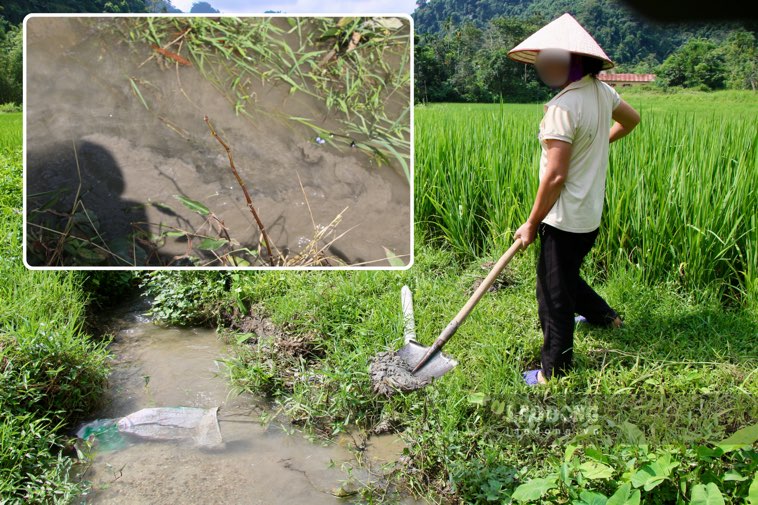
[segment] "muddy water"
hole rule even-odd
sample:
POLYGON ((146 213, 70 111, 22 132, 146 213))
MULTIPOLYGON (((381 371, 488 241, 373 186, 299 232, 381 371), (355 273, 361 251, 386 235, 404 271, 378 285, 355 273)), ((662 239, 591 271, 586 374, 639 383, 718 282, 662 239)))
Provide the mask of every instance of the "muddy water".
MULTIPOLYGON (((82 477, 92 483, 92 491, 82 501, 86 503, 126 504, 130 505, 164 503, 285 504, 298 503, 329 504, 345 503, 347 499, 335 496, 355 493, 360 485, 357 481, 381 483, 380 468, 391 465, 400 455, 404 446, 397 436, 371 437, 359 464, 352 445, 354 437, 343 437, 339 443, 324 445, 308 441, 294 428, 282 420, 273 417, 269 405, 250 396, 232 394, 224 377, 224 366, 220 362, 227 350, 214 331, 205 329, 179 329, 155 325, 137 310, 126 314, 111 346, 115 359, 107 405, 97 418, 117 418, 146 407, 184 406, 206 408, 219 407, 219 425, 224 442, 222 448, 200 449, 188 443, 148 441, 135 442, 123 449, 109 452, 95 450, 93 463, 82 477), (260 422, 264 413, 270 418, 266 423, 260 422), (348 467, 352 469, 353 480, 346 473, 348 467)), ((347 497, 348 504, 357 499, 357 494, 347 497)), ((403 498, 400 503, 412 503, 403 498)))
MULTIPOLYGON (((31 18, 27 25, 27 96, 27 194, 45 193, 29 202, 35 208, 58 197, 54 210, 68 211, 77 191, 110 249, 128 258, 134 244, 123 241, 136 226, 157 233, 168 226, 202 233, 204 219, 183 207, 174 196, 181 195, 201 202, 222 219, 232 237, 251 250, 257 249, 259 235, 221 146, 210 135, 203 118, 207 114, 223 139, 230 145, 240 174, 247 184, 272 241, 281 250, 294 256, 323 228, 345 209, 340 226, 324 243, 347 231, 326 252, 349 264, 387 265, 385 247, 408 259, 410 251, 410 186, 397 167, 377 164, 357 150, 316 144, 311 129, 263 114, 253 119, 235 115, 234 108, 194 67, 159 66, 157 57, 139 66, 152 54, 148 45, 131 47, 125 41, 129 31, 125 19, 31 18), (132 83, 139 89, 142 99, 137 96, 132 83)), ((281 87, 258 88, 255 99, 260 109, 324 120, 314 100, 283 92, 281 87)), ((155 255, 137 260, 150 264, 181 264, 177 258, 186 252, 186 242, 171 237, 155 255)))

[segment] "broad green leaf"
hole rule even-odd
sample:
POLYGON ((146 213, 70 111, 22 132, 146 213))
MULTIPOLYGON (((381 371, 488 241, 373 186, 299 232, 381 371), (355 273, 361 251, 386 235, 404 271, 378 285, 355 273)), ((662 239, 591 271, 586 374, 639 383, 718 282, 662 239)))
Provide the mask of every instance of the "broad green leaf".
POLYGON ((606 505, 640 505, 641 494, 638 489, 632 489, 632 484, 627 482, 620 486, 612 496, 607 501, 606 505))
POLYGON ((713 444, 715 445, 726 453, 739 449, 743 447, 750 446, 758 440, 758 423, 757 423, 750 426, 740 429, 727 438, 720 442, 713 444))
POLYGON ((175 198, 181 202, 184 206, 193 211, 203 216, 207 216, 210 214, 210 210, 203 204, 194 200, 192 200, 182 195, 174 195, 175 198))
POLYGON ((605 455, 600 450, 590 447, 584 449, 585 454, 590 458, 603 463, 607 463, 609 458, 605 455))
POLYGON ((229 243, 224 239, 218 239, 204 238, 197 247, 198 249, 203 250, 212 251, 217 249, 229 243))
POLYGON ((549 490, 557 487, 555 476, 545 478, 536 478, 518 486, 515 490, 512 496, 513 499, 522 502, 526 502, 539 499, 549 490))
POLYGON ((669 476, 671 472, 675 467, 679 466, 679 462, 675 461, 672 461, 670 453, 663 453, 654 463, 653 461, 653 466, 656 467, 656 471, 665 475, 665 476, 669 476))
POLYGON ((630 482, 635 487, 640 487, 644 486, 647 481, 655 477, 655 473, 650 467, 650 465, 645 465, 634 473, 630 482))
POLYGON ((505 402, 501 400, 493 400, 491 407, 491 411, 496 415, 500 415, 504 412, 505 408, 505 402))
POLYGON ((570 461, 573 456, 575 452, 579 447, 576 445, 572 444, 568 444, 566 447, 564 455, 564 462, 566 462, 570 461))
POLYGON ((579 470, 585 478, 589 480, 610 478, 613 474, 613 468, 607 465, 591 460, 582 463, 579 467, 579 470))
POLYGON ((580 495, 581 501, 576 505, 607 505, 608 499, 606 496, 596 492, 586 491, 582 491, 580 495))
POLYGON ((735 481, 740 482, 744 481, 748 479, 748 476, 744 476, 740 474, 740 473, 734 470, 730 470, 725 473, 725 474, 723 478, 724 481, 735 481))
POLYGON ((660 468, 651 463, 645 465, 641 468, 632 476, 631 483, 636 488, 643 487, 645 491, 649 491, 654 488, 666 479, 666 475, 660 472, 660 468))
POLYGON ((701 484, 697 484, 693 487, 690 505, 724 505, 725 503, 724 499, 718 487, 715 483, 711 482, 706 485, 701 484))
POLYGON ((400 267, 405 266, 405 264, 402 259, 401 259, 392 251, 386 247, 383 247, 384 251, 385 251, 386 257, 391 266, 396 267, 400 267))
POLYGON ((718 448, 714 449, 706 446, 700 445, 695 448, 695 451, 699 459, 703 461, 710 462, 713 458, 717 458, 723 455, 724 451, 718 448))
POLYGON ((573 480, 572 475, 574 467, 576 463, 574 461, 574 465, 570 465, 568 461, 560 465, 558 476, 560 480, 566 484, 567 486, 571 486, 573 480))
POLYGON ((635 425, 626 421, 621 424, 621 433, 625 436, 626 440, 629 444, 636 445, 646 444, 646 439, 644 433, 635 425))
POLYGON ((753 505, 758 505, 758 473, 757 471, 755 475, 754 473, 753 481, 748 491, 748 495, 747 500, 748 504, 753 505))
POLYGON ((476 393, 471 393, 468 395, 468 399, 469 403, 477 405, 483 405, 485 400, 485 393, 479 392, 474 392, 476 393))
POLYGON ((644 484, 643 488, 645 491, 649 491, 656 487, 663 482, 667 478, 662 476, 658 476, 650 479, 644 484))

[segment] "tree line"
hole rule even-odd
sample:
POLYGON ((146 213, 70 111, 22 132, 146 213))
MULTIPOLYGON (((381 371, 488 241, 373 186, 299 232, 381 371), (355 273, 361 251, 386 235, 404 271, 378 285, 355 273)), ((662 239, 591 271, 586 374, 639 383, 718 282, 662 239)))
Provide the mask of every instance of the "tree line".
MULTIPOLYGON (((25 16, 29 13, 76 13, 80 12, 111 13, 145 12, 162 13, 177 13, 181 11, 173 6, 170 0, 56 0, 52 1, 32 0, 5 0, 0 7, 0 104, 2 110, 13 110, 15 105, 22 104, 23 96, 22 82, 23 68, 23 36, 22 23, 25 16)), ((194 3, 190 12, 205 13, 218 13, 208 2, 199 1, 194 3)))
POLYGON ((416 34, 415 55, 415 94, 417 101, 512 102, 543 101, 552 92, 539 82, 532 66, 512 62, 506 52, 538 29, 565 12, 570 12, 593 36, 615 62, 617 72, 652 73, 657 75, 655 86, 660 88, 735 89, 755 89, 758 84, 758 52, 756 48, 756 22, 658 24, 646 20, 614 0, 434 0, 430 2, 419 0, 414 16, 416 34))
MULTIPOLYGON (((645 20, 615 0, 419 0, 413 14, 416 33, 415 56, 415 96, 418 101, 513 102, 532 102, 545 100, 552 92, 538 80, 532 67, 514 62, 507 58, 507 51, 545 24, 565 12, 570 12, 596 39, 617 65, 617 72, 656 73, 656 86, 661 88, 732 89, 756 89, 758 85, 758 51, 756 42, 758 26, 755 22, 735 23, 716 23, 658 24, 645 20)), ((0 8, 0 103, 22 103, 22 20, 28 12, 181 12, 168 0, 6 0, 0 8)), ((191 12, 217 12, 208 2, 194 2, 191 12)))
POLYGON ((22 100, 22 76, 23 70, 22 55, 23 33, 20 25, 15 25, 0 17, 0 105, 7 104, 20 104, 22 100))

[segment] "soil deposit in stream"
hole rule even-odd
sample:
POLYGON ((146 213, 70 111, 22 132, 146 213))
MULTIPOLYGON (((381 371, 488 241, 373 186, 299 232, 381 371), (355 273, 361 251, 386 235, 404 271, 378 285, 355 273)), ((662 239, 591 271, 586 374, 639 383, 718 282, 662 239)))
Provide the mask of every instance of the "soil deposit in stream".
MULTIPOLYGON (((311 130, 292 120, 277 119, 267 113, 253 118, 235 114, 234 107, 194 66, 159 64, 149 44, 127 44, 129 24, 134 19, 33 17, 27 20, 25 62, 27 70, 26 103, 27 262, 32 266, 57 265, 158 265, 189 266, 187 239, 176 230, 214 236, 205 219, 180 203, 177 195, 203 204, 224 223, 232 239, 253 252, 260 246, 259 233, 223 149, 210 134, 203 118, 206 114, 233 152, 234 159, 273 244, 287 256, 297 257, 320 230, 326 229, 341 212, 341 221, 320 243, 333 264, 389 266, 388 251, 410 262, 410 185, 398 166, 380 165, 359 150, 319 144, 311 130), (132 238, 139 230, 144 237, 164 236, 156 248, 132 238), (81 203, 73 218, 69 218, 77 196, 81 203), (53 234, 53 240, 40 240, 43 230, 53 234)), ((261 85, 254 92, 255 107, 287 116, 304 116, 326 121, 321 126, 338 134, 339 123, 325 120, 318 101, 309 95, 293 94, 281 86, 261 85)), ((215 266, 212 246, 206 247, 204 264, 215 266)))
POLYGON ((385 351, 377 354, 372 360, 370 364, 370 374, 372 381, 374 393, 389 396, 399 391, 413 391, 421 388, 431 383, 433 378, 427 377, 420 377, 415 375, 411 372, 412 366, 404 361, 395 351, 385 351))
MULTIPOLYGON (((383 484, 381 474, 399 458, 404 446, 396 435, 371 436, 361 456, 362 465, 358 465, 352 437, 347 436, 329 445, 309 442, 292 426, 276 417, 264 401, 247 395, 234 395, 227 384, 222 361, 227 349, 213 330, 164 327, 152 323, 138 309, 121 316, 120 327, 110 348, 115 357, 106 407, 96 416, 101 419, 119 418, 147 407, 176 407, 217 408, 223 445, 212 449, 199 448, 192 442, 129 440, 125 448, 110 451, 94 450, 92 463, 81 478, 92 482, 92 491, 81 501, 88 503, 136 505, 161 503, 276 504, 339 504, 356 500, 361 483, 374 483, 379 490, 383 484), (262 413, 272 420, 260 422, 262 413)), ((403 497, 400 503, 416 503, 403 497)), ((390 503, 398 497, 389 493, 390 503)))

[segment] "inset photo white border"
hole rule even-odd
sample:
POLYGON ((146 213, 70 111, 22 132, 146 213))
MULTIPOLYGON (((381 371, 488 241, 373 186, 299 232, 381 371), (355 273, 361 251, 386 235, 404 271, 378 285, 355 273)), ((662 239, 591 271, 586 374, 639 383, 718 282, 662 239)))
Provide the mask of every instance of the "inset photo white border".
POLYGON ((285 270, 326 271, 354 270, 369 271, 375 270, 386 271, 404 271, 412 267, 415 261, 414 199, 415 189, 414 105, 415 101, 414 90, 414 73, 415 31, 413 18, 407 13, 368 12, 260 13, 227 12, 206 14, 184 13, 134 13, 112 14, 80 13, 33 13, 26 16, 23 21, 23 117, 22 124, 23 162, 23 263, 28 270, 82 270, 147 271, 172 270, 207 271, 215 270, 254 271, 285 270), (27 76, 28 68, 27 47, 28 37, 27 22, 34 18, 184 18, 196 18, 204 17, 215 18, 227 17, 234 18, 401 18, 409 22, 409 47, 410 89, 409 118, 410 124, 408 169, 410 174, 409 189, 410 193, 409 224, 409 256, 405 265, 401 266, 346 265, 342 266, 269 266, 265 265, 245 267, 233 266, 48 266, 30 265, 27 261, 28 206, 27 199, 28 176, 27 157, 27 76))

